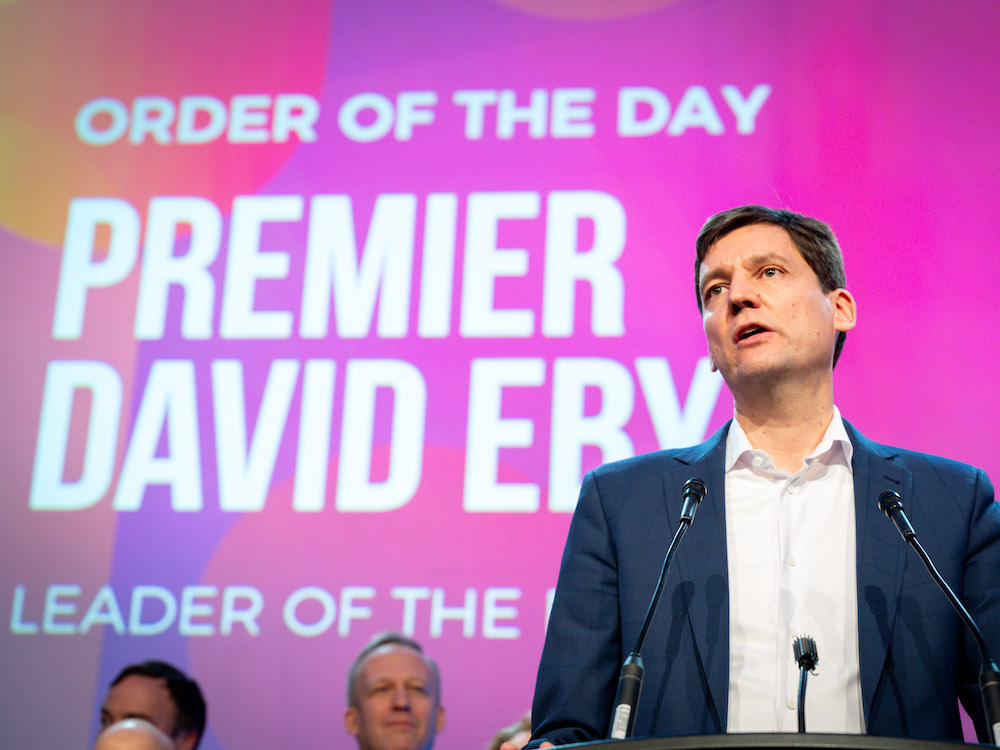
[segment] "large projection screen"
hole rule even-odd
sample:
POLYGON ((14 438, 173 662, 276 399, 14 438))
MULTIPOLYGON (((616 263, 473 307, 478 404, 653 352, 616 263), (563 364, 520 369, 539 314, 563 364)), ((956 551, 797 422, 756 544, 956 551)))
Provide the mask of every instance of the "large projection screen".
POLYGON ((3 257, 0 603, 0 744, 9 749, 90 747, 107 683, 124 664, 148 658, 168 659, 198 678, 210 703, 205 750, 277 747, 352 747, 342 721, 347 665, 374 633, 391 628, 412 634, 440 664, 448 722, 437 748, 474 750, 529 708, 552 588, 581 476, 601 461, 702 440, 732 416, 732 398, 708 363, 693 287, 693 238, 708 215, 746 202, 789 208, 829 221, 840 240, 860 316, 835 373, 835 399, 845 418, 874 440, 956 458, 1000 476, 996 238, 1000 217, 1000 109, 997 82, 1000 5, 993 0, 614 0, 316 1, 8 0, 0 3, 0 247, 3 257))

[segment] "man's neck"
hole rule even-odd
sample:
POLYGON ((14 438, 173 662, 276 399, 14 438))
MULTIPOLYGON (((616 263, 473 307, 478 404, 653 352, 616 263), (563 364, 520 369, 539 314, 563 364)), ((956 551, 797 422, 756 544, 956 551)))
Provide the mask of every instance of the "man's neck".
POLYGON ((765 451, 771 458, 777 468, 792 474, 801 468, 804 458, 810 455, 820 443, 833 418, 832 381, 827 381, 814 388, 773 388, 756 393, 751 397, 744 395, 737 396, 735 416, 753 448, 765 451))

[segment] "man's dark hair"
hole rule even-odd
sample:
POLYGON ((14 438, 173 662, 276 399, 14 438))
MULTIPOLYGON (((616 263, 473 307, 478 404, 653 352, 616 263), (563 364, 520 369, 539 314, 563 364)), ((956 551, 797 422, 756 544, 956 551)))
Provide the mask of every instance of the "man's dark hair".
MULTIPOLYGON (((825 222, 785 209, 774 209, 756 205, 746 205, 715 214, 706 221, 696 240, 695 285, 699 311, 704 310, 700 284, 700 267, 711 246, 736 229, 755 224, 771 224, 781 227, 787 232, 800 253, 817 277, 824 292, 830 292, 845 287, 846 281, 842 253, 833 231, 825 222)), ((840 356, 846 337, 846 332, 838 332, 833 361, 834 366, 840 356)))
POLYGON ((172 738, 183 733, 195 733, 198 738, 195 748, 200 744, 206 724, 207 708, 201 691, 197 683, 171 664, 161 661, 150 660, 125 667, 110 684, 112 688, 128 677, 134 675, 159 679, 163 679, 176 707, 177 718, 171 734, 172 738))
POLYGON ((436 704, 440 704, 441 694, 440 676, 438 667, 434 660, 427 656, 418 642, 400 633, 392 631, 387 631, 375 635, 359 653, 353 662, 348 674, 347 685, 347 693, 348 705, 352 707, 358 707, 356 691, 358 679, 362 663, 367 656, 376 650, 385 646, 398 645, 412 650, 419 654, 427 665, 431 675, 431 685, 436 704))

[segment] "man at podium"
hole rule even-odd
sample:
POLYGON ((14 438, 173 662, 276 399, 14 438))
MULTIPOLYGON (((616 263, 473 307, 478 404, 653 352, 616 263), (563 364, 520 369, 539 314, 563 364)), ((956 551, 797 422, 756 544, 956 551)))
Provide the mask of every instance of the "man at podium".
POLYGON ((1000 509, 983 470, 941 458, 876 444, 842 418, 833 400, 832 370, 856 318, 856 302, 846 288, 840 247, 827 224, 789 211, 746 205, 710 217, 696 241, 695 281, 709 354, 735 398, 734 419, 701 445, 644 455, 598 467, 585 477, 566 545, 536 684, 532 748, 607 737, 620 666, 634 645, 659 574, 666 546, 678 524, 685 481, 700 478, 708 493, 675 556, 642 650, 645 678, 635 718, 634 736, 796 731, 798 674, 791 643, 799 635, 811 635, 818 646, 819 662, 809 684, 807 711, 810 731, 962 740, 958 698, 981 727, 982 706, 978 693, 979 653, 956 613, 877 504, 882 491, 897 491, 927 553, 978 623, 992 649, 1000 648, 1000 509))

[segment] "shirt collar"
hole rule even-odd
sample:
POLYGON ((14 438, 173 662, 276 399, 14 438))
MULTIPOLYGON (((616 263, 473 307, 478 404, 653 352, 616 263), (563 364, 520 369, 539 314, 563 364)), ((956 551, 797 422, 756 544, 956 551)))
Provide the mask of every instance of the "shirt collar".
MULTIPOLYGON (((853 446, 848 435, 838 408, 835 404, 833 410, 833 417, 819 444, 810 456, 806 458, 806 464, 811 463, 812 459, 826 455, 838 445, 848 469, 852 467, 853 446)), ((767 455, 764 451, 753 448, 744 430, 734 416, 727 434, 726 447, 725 473, 729 473, 744 455, 757 453, 767 455)), ((834 458, 832 453, 829 458, 834 458)))

